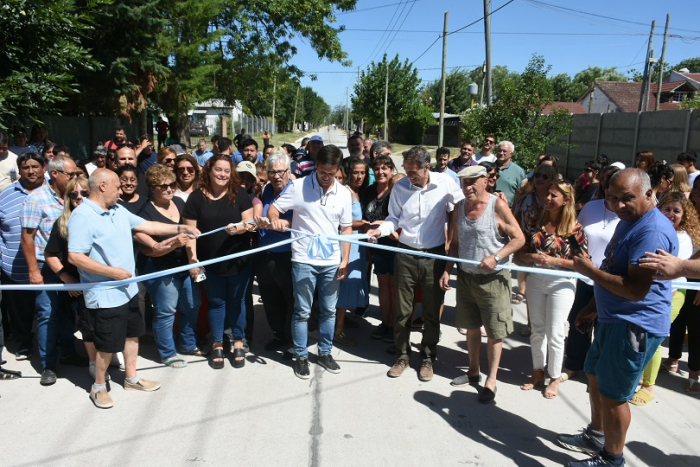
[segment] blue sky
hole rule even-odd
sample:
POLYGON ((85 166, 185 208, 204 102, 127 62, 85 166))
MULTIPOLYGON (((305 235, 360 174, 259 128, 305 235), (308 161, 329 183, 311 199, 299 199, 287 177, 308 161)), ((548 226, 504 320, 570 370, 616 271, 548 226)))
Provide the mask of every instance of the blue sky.
MULTIPOLYGON (((589 66, 615 67, 624 73, 633 68, 642 70, 652 20, 656 19, 656 29, 653 44, 654 56, 660 59, 666 15, 671 12, 670 31, 665 61, 674 64, 684 59, 700 56, 700 10, 691 6, 647 0, 590 0, 586 2, 564 0, 491 0, 492 63, 521 72, 534 52, 543 55, 553 74, 565 72, 571 75, 589 66)), ((442 38, 438 39, 442 31, 445 11, 449 11, 448 31, 452 32, 476 21, 474 25, 448 36, 448 68, 460 67, 469 68, 482 64, 485 58, 483 26, 483 0, 357 0, 356 11, 337 14, 337 24, 347 27, 340 37, 353 66, 349 68, 320 59, 304 41, 297 41, 299 53, 292 62, 309 73, 316 72, 317 80, 303 78, 302 85, 313 87, 331 107, 345 103, 346 87, 352 88, 357 77, 357 67, 366 68, 373 61, 380 61, 384 52, 391 58, 398 53, 400 58, 413 61, 425 83, 440 77, 442 38)))

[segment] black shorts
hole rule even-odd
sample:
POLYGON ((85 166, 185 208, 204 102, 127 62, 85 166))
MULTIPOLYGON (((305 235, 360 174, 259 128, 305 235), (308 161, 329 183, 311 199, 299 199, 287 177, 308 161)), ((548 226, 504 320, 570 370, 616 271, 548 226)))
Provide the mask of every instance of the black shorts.
POLYGON ((90 322, 90 327, 94 332, 94 341, 96 350, 100 352, 109 353, 119 352, 123 351, 126 338, 140 337, 145 334, 145 323, 144 318, 140 311, 138 294, 125 304, 117 307, 110 308, 88 309, 88 318, 90 322))

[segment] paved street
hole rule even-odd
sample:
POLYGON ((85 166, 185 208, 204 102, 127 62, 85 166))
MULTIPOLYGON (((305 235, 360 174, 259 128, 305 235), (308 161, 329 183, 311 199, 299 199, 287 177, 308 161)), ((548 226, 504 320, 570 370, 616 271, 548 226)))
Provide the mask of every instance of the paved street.
MULTIPOLYGON (((465 342, 454 326, 454 291, 448 292, 434 380, 424 383, 417 380, 418 355, 413 355, 413 368, 397 379, 386 378, 386 372, 395 359, 385 351, 389 344, 368 338, 378 315, 375 281, 372 291, 372 306, 359 328, 347 329, 360 342, 357 347, 334 348, 333 353, 343 371, 333 376, 312 363, 312 380, 304 381, 295 377, 289 362, 278 353, 261 351, 270 336, 262 305, 256 303, 256 334, 245 369, 234 370, 228 362, 224 370, 211 370, 205 361, 187 357, 189 368, 172 370, 159 363, 154 344, 142 345, 139 369, 140 376, 161 381, 164 387, 154 393, 124 392, 123 373, 110 367, 113 410, 97 410, 87 396, 91 382, 86 368, 62 367, 56 385, 42 388, 39 383, 40 365, 36 351, 32 362, 19 362, 6 350, 7 368, 22 370, 26 378, 0 383, 0 404, 4 420, 0 444, 3 466, 66 466, 219 465, 230 464, 256 466, 433 466, 466 465, 495 466, 555 466, 582 457, 559 449, 554 442, 557 432, 576 432, 588 422, 588 399, 583 378, 562 383, 558 398, 547 401, 540 391, 523 392, 519 388, 531 370, 529 346, 519 332, 525 320, 525 305, 515 305, 516 332, 505 341, 496 405, 479 405, 476 388, 452 388, 448 382, 466 370, 465 342)), ((700 401, 683 393, 685 379, 661 373, 655 399, 648 407, 632 407, 633 418, 626 451, 628 466, 700 466, 696 437, 700 429, 700 401)), ((411 342, 418 344, 421 334, 414 331, 411 342)))

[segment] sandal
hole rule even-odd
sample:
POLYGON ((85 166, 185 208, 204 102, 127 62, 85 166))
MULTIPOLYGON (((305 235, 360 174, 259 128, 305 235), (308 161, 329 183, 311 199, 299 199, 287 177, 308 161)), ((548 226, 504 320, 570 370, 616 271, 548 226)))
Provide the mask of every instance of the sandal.
POLYGON ((629 403, 638 406, 644 406, 651 402, 654 398, 653 394, 648 391, 643 387, 636 392, 631 400, 629 400, 629 403))
POLYGON ((201 357, 206 356, 210 353, 205 351, 204 351, 196 347, 194 349, 189 351, 181 350, 178 352, 181 354, 191 356, 199 356, 201 357))
POLYGON ((553 399, 557 397, 559 384, 561 381, 561 377, 557 378, 552 379, 547 387, 544 392, 544 397, 547 399, 553 399), (552 385, 554 384, 556 385, 553 389, 552 385))
POLYGON ((210 360, 210 366, 214 369, 223 369, 224 367, 223 347, 218 347, 212 349, 210 360))
POLYGON ((20 371, 8 370, 9 369, 0 368, 0 380, 13 380, 21 378, 22 374, 20 371))
POLYGON ((659 371, 663 373, 678 373, 679 371, 679 365, 677 361, 675 364, 669 364, 668 361, 663 361, 660 366, 659 371))
POLYGON ((234 360, 233 365, 234 368, 243 368, 245 365, 245 359, 246 353, 244 349, 242 348, 235 348, 233 351, 234 360))
POLYGON ((699 395, 700 393, 700 382, 698 379, 689 377, 685 392, 691 395, 699 395))
POLYGON ((519 292, 512 295, 511 302, 513 304, 520 304, 526 301, 526 300, 525 296, 521 293, 519 292))
POLYGON ((174 357, 164 361, 163 363, 167 366, 176 369, 185 368, 189 365, 184 360, 178 357, 174 357))
POLYGON ((520 386, 520 390, 527 391, 532 390, 539 386, 543 385, 545 380, 544 374, 544 370, 542 369, 540 370, 533 370, 533 373, 528 382, 520 386))

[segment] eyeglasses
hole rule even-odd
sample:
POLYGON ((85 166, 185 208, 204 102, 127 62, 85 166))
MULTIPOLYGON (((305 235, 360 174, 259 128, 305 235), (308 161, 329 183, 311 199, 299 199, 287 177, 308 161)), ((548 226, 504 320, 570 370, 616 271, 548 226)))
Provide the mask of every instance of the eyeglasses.
POLYGON ((168 189, 174 190, 177 186, 177 182, 173 182, 168 184, 166 183, 154 186, 158 188, 159 188, 164 191, 168 189))
POLYGON ((164 164, 169 164, 174 163, 176 159, 174 158, 166 158, 163 160, 164 164))
POLYGON ((59 172, 65 175, 70 178, 79 177, 77 176, 81 175, 81 172, 66 172, 62 170, 56 170, 59 172))
POLYGON ((79 196, 83 198, 85 198, 89 197, 90 193, 90 191, 86 190, 82 190, 78 191, 73 191, 68 193, 69 198, 73 200, 77 200, 79 196))
POLYGON ((180 173, 188 173, 193 174, 195 171, 194 167, 178 167, 177 170, 180 173))
POLYGON ((288 167, 287 169, 275 171, 267 171, 268 178, 269 177, 273 177, 277 176, 281 177, 290 170, 289 169, 288 167))
POLYGON ((550 177, 546 174, 540 173, 536 173, 535 172, 534 177, 538 179, 541 178, 544 180, 548 180, 549 178, 550 177))

